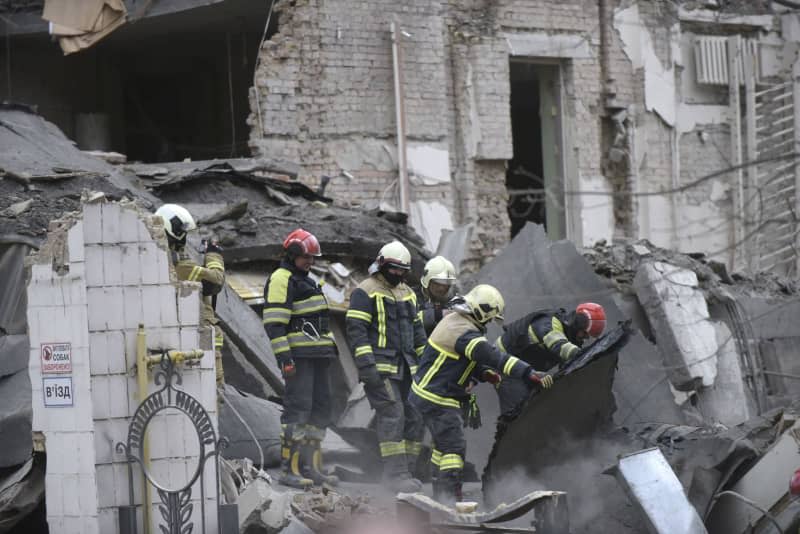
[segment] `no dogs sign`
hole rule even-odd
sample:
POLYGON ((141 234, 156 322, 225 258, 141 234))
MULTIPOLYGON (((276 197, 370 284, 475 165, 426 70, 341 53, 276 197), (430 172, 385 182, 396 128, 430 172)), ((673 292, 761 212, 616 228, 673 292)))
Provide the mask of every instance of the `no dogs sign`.
POLYGON ((71 343, 43 343, 41 346, 41 370, 42 374, 59 374, 72 372, 71 363, 71 343))

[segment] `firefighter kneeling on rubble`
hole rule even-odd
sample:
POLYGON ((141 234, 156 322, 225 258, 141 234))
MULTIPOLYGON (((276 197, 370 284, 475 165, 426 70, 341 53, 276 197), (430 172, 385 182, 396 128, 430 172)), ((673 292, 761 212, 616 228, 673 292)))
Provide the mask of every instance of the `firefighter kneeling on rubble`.
POLYGON ((367 398, 376 413, 376 429, 383 466, 383 480, 392 490, 400 492, 416 492, 422 487, 420 481, 412 476, 419 456, 424 427, 421 417, 408 402, 408 394, 419 355, 427 340, 418 314, 416 295, 403 281, 411 266, 411 255, 407 248, 397 240, 381 247, 374 266, 378 270, 363 281, 351 294, 349 308, 346 315, 347 336, 367 398))
MULTIPOLYGON (((606 317, 603 307, 597 303, 586 302, 578 305, 574 311, 567 313, 564 309, 554 310, 542 310, 531 313, 520 319, 504 326, 504 333, 498 337, 495 343, 500 350, 516 356, 540 371, 546 371, 577 356, 584 341, 590 337, 599 337, 605 329, 606 317)), ((531 389, 525 384, 516 382, 502 382, 497 388, 500 404, 501 415, 511 415, 523 400, 528 398, 531 389)))
POLYGON ((281 484, 302 489, 312 484, 338 484, 338 478, 323 472, 321 442, 331 419, 331 390, 329 374, 331 360, 339 355, 330 329, 328 304, 320 286, 308 275, 316 257, 322 256, 318 239, 306 230, 296 229, 288 235, 283 244, 285 255, 279 268, 270 275, 264 289, 263 323, 285 381, 284 408, 281 417, 282 428, 281 443, 281 484))
MULTIPOLYGON (((215 239, 203 240, 200 252, 204 254, 203 266, 198 265, 186 251, 186 240, 188 232, 197 228, 195 221, 187 209, 177 204, 163 204, 154 214, 162 218, 177 278, 183 281, 202 282, 202 305, 200 326, 203 332, 211 333, 213 326, 216 375, 217 385, 224 381, 221 352, 224 342, 222 330, 219 326, 214 307, 216 295, 221 291, 225 282, 225 268, 221 248, 215 239)), ((206 341, 201 339, 202 346, 207 346, 206 341)))
POLYGON ((499 370, 505 375, 543 386, 553 384, 550 376, 536 371, 529 365, 515 357, 501 352, 485 338, 486 326, 492 319, 502 321, 505 300, 494 286, 482 284, 475 287, 453 306, 453 311, 442 319, 429 338, 412 385, 411 402, 421 413, 433 439, 432 466, 434 498, 448 504, 461 500, 462 474, 466 449, 463 430, 462 399, 468 398, 467 391, 473 378, 497 384, 500 380, 499 370))

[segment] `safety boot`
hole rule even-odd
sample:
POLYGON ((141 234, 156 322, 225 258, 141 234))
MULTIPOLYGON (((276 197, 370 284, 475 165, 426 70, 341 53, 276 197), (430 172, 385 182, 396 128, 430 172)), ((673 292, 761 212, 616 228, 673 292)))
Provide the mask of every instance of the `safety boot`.
POLYGON ((305 489, 313 485, 314 481, 303 476, 300 467, 300 443, 296 440, 290 440, 282 436, 281 439, 282 443, 281 454, 281 474, 279 478, 279 483, 283 485, 300 489, 305 489))
POLYGON ((462 471, 453 469, 455 470, 447 470, 439 472, 439 477, 437 481, 438 489, 437 493, 435 487, 434 491, 440 496, 434 498, 439 502, 447 506, 452 506, 457 502, 463 500, 462 487, 462 471))
POLYGON ((408 470, 405 454, 383 457, 383 467, 382 484, 389 489, 396 493, 414 493, 421 490, 422 484, 419 480, 412 477, 408 470))
POLYGON ((319 485, 326 484, 330 486, 336 486, 339 482, 339 478, 334 475, 326 474, 323 468, 322 457, 321 442, 317 440, 306 439, 301 446, 301 463, 303 476, 312 480, 314 484, 319 485))

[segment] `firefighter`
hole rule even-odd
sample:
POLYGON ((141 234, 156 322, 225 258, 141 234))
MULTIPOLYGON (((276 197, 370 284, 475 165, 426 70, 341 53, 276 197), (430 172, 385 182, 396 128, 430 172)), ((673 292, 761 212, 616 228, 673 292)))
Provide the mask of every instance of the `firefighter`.
POLYGON ((270 275, 264 289, 263 323, 281 372, 285 380, 284 409, 281 418, 282 429, 281 442, 282 473, 279 481, 286 486, 303 488, 313 484, 337 485, 338 479, 325 473, 322 464, 321 442, 331 421, 330 363, 339 355, 330 329, 328 304, 320 286, 308 273, 321 251, 317 238, 306 230, 296 229, 287 236, 283 244, 285 255, 279 268, 270 275))
POLYGON ((456 278, 456 272, 452 263, 442 256, 436 256, 428 261, 423 270, 423 274, 420 281, 420 289, 418 293, 418 300, 420 304, 420 309, 419 313, 426 335, 430 335, 434 328, 445 314, 449 312, 448 305, 456 278))
MULTIPOLYGON (((578 305, 575 310, 567 313, 564 309, 554 310, 542 310, 531 313, 524 317, 505 326, 503 334, 496 339, 496 345, 499 349, 523 359, 537 370, 546 371, 573 358, 579 353, 584 341, 590 337, 599 337, 604 330, 606 321, 605 311, 602 306, 596 303, 587 302, 578 305)), ((501 414, 510 415, 520 403, 527 398, 530 391, 527 385, 514 382, 500 383, 497 389, 501 414)))
MULTIPOLYGON (((188 210, 178 204, 164 204, 154 213, 162 218, 177 278, 184 281, 202 282, 202 303, 200 324, 203 335, 213 336, 213 343, 215 355, 216 380, 218 385, 224 382, 221 351, 224 344, 224 336, 215 313, 216 296, 222 289, 225 282, 225 268, 221 248, 216 239, 202 240, 200 252, 204 255, 202 267, 186 251, 186 239, 189 231, 196 229, 196 224, 188 210)), ((209 345, 203 341, 204 346, 209 345)))
POLYGON ((417 364, 417 358, 425 346, 426 336, 418 314, 416 295, 403 281, 411 266, 411 255, 407 248, 397 240, 382 246, 373 267, 378 268, 352 292, 346 318, 348 341, 369 402, 376 412, 376 427, 383 467, 383 481, 393 490, 400 492, 415 492, 421 488, 421 482, 411 475, 419 457, 424 426, 421 417, 408 403, 408 393, 417 364))
POLYGON ((502 374, 547 387, 552 384, 552 377, 534 370, 531 366, 515 357, 504 353, 488 342, 485 336, 487 323, 493 320, 502 320, 504 301, 499 291, 491 285, 481 284, 471 290, 453 306, 453 312, 444 317, 431 334, 414 378, 410 400, 421 413, 433 439, 434 447, 432 458, 434 498, 448 504, 461 499, 462 474, 466 449, 463 430, 462 407, 471 379, 477 368, 482 370, 479 379, 496 383, 502 374))

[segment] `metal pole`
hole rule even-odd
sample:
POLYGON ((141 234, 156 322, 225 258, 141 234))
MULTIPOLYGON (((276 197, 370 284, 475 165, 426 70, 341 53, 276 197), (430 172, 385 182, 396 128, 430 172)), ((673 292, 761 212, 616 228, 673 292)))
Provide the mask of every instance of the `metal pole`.
MULTIPOLYGON (((148 385, 149 381, 148 372, 148 363, 145 332, 143 324, 139 324, 137 335, 136 347, 137 355, 137 373, 138 399, 141 404, 148 395, 148 385)), ((145 476, 142 477, 143 487, 142 496, 143 530, 146 534, 151 532, 151 488, 145 476)), ((142 457, 145 467, 149 472, 150 466, 149 440, 146 432, 142 437, 142 457)))
MULTIPOLYGON (((745 93, 746 133, 746 141, 747 163, 757 160, 757 153, 755 97, 755 65, 753 53, 749 46, 745 46, 743 54, 745 93)), ((760 222, 758 215, 758 211, 755 201, 759 189, 758 178, 758 165, 747 165, 747 194, 746 211, 742 214, 745 218, 746 228, 746 235, 750 234, 751 229, 759 228, 760 222)), ((747 256, 747 266, 751 274, 758 269, 760 232, 744 246, 747 256)))
MULTIPOLYGON (((741 38, 738 34, 728 38, 727 46, 728 58, 728 74, 731 147, 731 166, 741 166, 742 152, 739 76, 739 61, 741 50, 741 38)), ((737 169, 734 173, 733 188, 733 201, 731 221, 732 229, 730 243, 729 267, 731 271, 735 270, 740 263, 742 255, 741 248, 743 244, 744 231, 742 221, 738 219, 744 215, 743 192, 743 173, 741 169, 737 169)))
POLYGON ((409 213, 409 187, 407 171, 407 166, 404 99, 402 70, 401 65, 402 60, 401 37, 401 32, 395 22, 391 22, 390 27, 392 46, 394 89, 396 118, 398 153, 398 183, 400 211, 404 213, 409 213))
MULTIPOLYGON (((794 128, 794 153, 797 154, 800 149, 800 59, 793 64, 792 75, 792 99, 794 118, 793 124, 794 128)), ((795 213, 800 213, 800 165, 794 165, 795 181, 795 196, 794 200, 795 213)), ((795 246, 795 250, 800 250, 800 224, 796 220, 794 225, 795 237, 794 242, 795 246)), ((787 274, 797 276, 800 272, 800 254, 795 254, 795 272, 787 274)))

